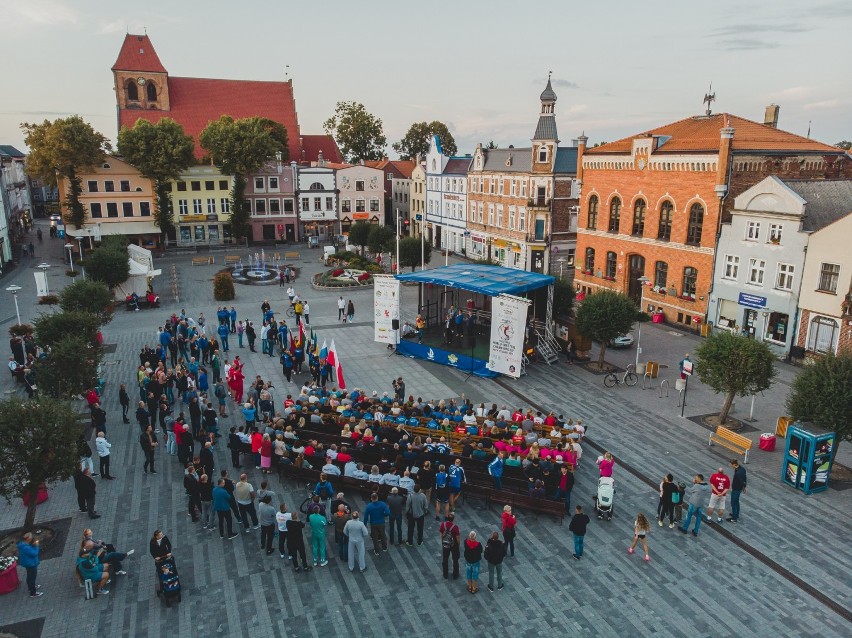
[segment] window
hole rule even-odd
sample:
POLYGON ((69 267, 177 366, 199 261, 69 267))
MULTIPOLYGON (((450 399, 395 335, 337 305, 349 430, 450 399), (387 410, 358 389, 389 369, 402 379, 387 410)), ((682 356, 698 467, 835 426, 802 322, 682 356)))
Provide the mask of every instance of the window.
POLYGON ((127 100, 138 101, 139 97, 138 93, 138 89, 135 81, 131 79, 127 84, 127 100))
POLYGON ((109 180, 108 180, 104 182, 105 192, 115 192, 114 183, 113 181, 109 180))
POLYGON ((146 88, 147 98, 149 102, 155 102, 157 99, 157 92, 155 84, 152 82, 148 82, 146 88))
POLYGON ((376 198, 371 198, 370 203, 370 211, 373 212, 379 212, 379 200, 376 198))
POLYGON ((499 204, 496 207, 496 225, 499 227, 503 227, 503 205, 499 204))
POLYGON ((227 214, 230 212, 230 200, 227 198, 221 198, 220 200, 220 204, 221 212, 227 214))
POLYGON ((279 178, 277 177, 269 177, 268 180, 268 186, 269 190, 278 190, 279 188, 279 178))
POLYGON ((483 223, 484 210, 484 206, 482 202, 479 202, 477 206, 477 220, 479 224, 483 223))
POLYGON ((110 218, 118 218, 118 207, 117 203, 107 203, 107 216, 110 218))
POLYGON ((177 182, 177 191, 181 191, 182 192, 187 190, 187 185, 185 181, 181 181, 177 182))
POLYGON ((313 200, 313 210, 317 211, 321 211, 322 209, 322 198, 320 197, 314 197, 313 200))
POLYGON ((355 185, 355 190, 358 191, 364 191, 365 189, 365 181, 363 180, 356 180, 355 185))
POLYGON ((140 216, 145 217, 151 217, 151 210, 150 203, 143 200, 140 204, 140 216))
POLYGON ((784 344, 786 342, 788 331, 789 315, 778 312, 771 312, 766 320, 765 325, 764 339, 784 344))
POLYGON ((670 201, 666 201, 661 205, 660 212, 660 216, 658 232, 658 240, 669 241, 671 235, 673 212, 673 205, 670 201))
POLYGON ((391 172, 387 173, 386 174, 386 180, 388 181, 392 181, 394 177, 394 174, 391 172))
POLYGON ((184 215, 188 214, 188 200, 184 199, 180 199, 178 202, 179 211, 179 215, 184 215))
POLYGON ((776 287, 781 290, 792 290, 793 286, 794 273, 795 267, 791 264, 779 263, 776 282, 776 287))
POLYGON ((245 211, 249 213, 253 213, 253 209, 252 200, 250 199, 244 199, 244 203, 245 211))
POLYGON ((748 241, 758 241, 760 233, 760 222, 748 221, 746 227, 746 235, 745 239, 748 241))
POLYGON ((266 214, 266 199, 255 199, 255 214, 266 214))
POLYGON ((611 201, 608 230, 610 232, 618 232, 620 223, 620 211, 621 203, 620 198, 616 197, 611 201))
POLYGON ((515 226, 515 222, 516 212, 514 206, 509 206, 509 224, 508 226, 509 230, 514 230, 515 226))
POLYGON ((302 197, 304 198, 301 198, 301 207, 303 211, 308 211, 310 207, 310 198, 306 197, 302 197))
POLYGON ((366 212, 366 201, 363 199, 356 199, 356 212, 366 212))
POLYGON ((341 205, 341 209, 343 213, 351 213, 351 200, 349 199, 343 199, 341 205))
POLYGON ((730 255, 725 255, 725 260, 723 278, 726 279, 736 280, 738 276, 738 269, 740 260, 740 256, 730 255))
POLYGON ((284 199, 283 202, 283 209, 285 213, 293 213, 294 211, 294 203, 292 199, 284 199))
POLYGON ((169 183, 165 184, 165 190, 169 192, 172 192, 173 190, 173 182, 167 182, 169 183))
POLYGON ((263 177, 255 177, 254 180, 254 186, 255 190, 260 191, 264 190, 265 188, 265 181, 263 177))
POLYGON ((645 214, 646 210, 646 204, 644 200, 640 199, 636 201, 634 208, 632 235, 641 237, 644 233, 645 214))
POLYGON ((219 186, 219 190, 228 190, 229 188, 229 184, 228 180, 219 180, 218 184, 219 186))
POLYGON ((516 195, 516 183, 513 179, 510 183, 510 193, 511 197, 516 195))
POLYGON ((199 180, 195 180, 190 182, 190 186, 192 191, 200 191, 201 189, 201 183, 199 180))
POLYGON ((838 264, 822 263, 820 269, 820 278, 818 284, 818 290, 825 292, 836 293, 839 279, 840 267, 838 264))
POLYGON ((704 209, 702 205, 698 203, 691 205, 690 210, 686 243, 689 244, 699 245, 701 241, 703 227, 704 209))
POLYGON ((606 267, 605 276, 610 279, 614 279, 616 274, 617 262, 617 256, 615 252, 611 251, 607 252, 606 259, 606 267))
POLYGON ((209 180, 205 181, 205 190, 215 190, 215 181, 213 180, 209 180))
POLYGON ((668 264, 663 261, 657 261, 655 266, 654 287, 660 290, 665 290, 667 283, 667 278, 668 264))
POLYGON ((683 273, 683 283, 682 296, 686 298, 695 299, 696 293, 697 280, 698 270, 692 267, 685 267, 683 273))
POLYGON ((334 210, 334 208, 333 197, 327 197, 326 196, 325 201, 326 210, 330 211, 334 210))
POLYGON ((518 231, 525 231, 526 223, 526 209, 522 207, 523 208, 519 208, 519 216, 518 231))
POLYGON ((133 206, 132 202, 122 202, 122 215, 125 217, 133 217, 133 206))
POLYGON ((199 215, 203 214, 202 201, 201 199, 193 199, 193 215, 199 215))
POLYGON ((127 180, 121 180, 120 183, 120 190, 123 192, 130 192, 130 182, 127 180))
POLYGON ((782 235, 782 224, 769 224, 769 231, 767 241, 773 244, 780 244, 782 235))
POLYGON ((538 163, 546 163, 548 160, 548 150, 546 146, 540 146, 538 150, 538 163))
POLYGON ((98 186, 98 182, 95 180, 90 180, 88 181, 87 182, 87 188, 90 193, 94 193, 99 192, 98 186))
POLYGON ((592 248, 587 248, 585 254, 584 269, 586 274, 594 274, 595 258, 595 250, 592 248))
POLYGON ((808 339, 808 350, 816 353, 823 354, 834 351, 836 346, 838 330, 838 325, 836 321, 827 317, 817 316, 811 321, 808 339))
POLYGON ((599 200, 597 195, 593 195, 589 198, 588 209, 587 228, 591 230, 596 230, 598 212, 599 200))
POLYGON ((756 285, 761 285, 763 284, 765 268, 765 260, 751 258, 749 262, 749 268, 748 283, 756 285))
POLYGON ((207 213, 210 214, 215 214, 216 212, 216 202, 215 198, 207 198, 207 213))
POLYGON ((102 218, 102 207, 100 203, 90 203, 90 209, 91 217, 96 219, 98 218, 102 218))
POLYGON ((488 206, 488 225, 494 226, 494 207, 491 203, 488 206))

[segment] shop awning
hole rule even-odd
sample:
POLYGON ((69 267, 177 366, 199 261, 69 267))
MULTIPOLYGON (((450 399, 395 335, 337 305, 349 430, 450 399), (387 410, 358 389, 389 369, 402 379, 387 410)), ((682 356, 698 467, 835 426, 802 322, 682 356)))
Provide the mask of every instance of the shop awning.
POLYGON ((98 226, 100 236, 117 235, 134 235, 161 234, 160 230, 154 222, 147 220, 143 221, 138 221, 104 222, 100 224, 87 224, 79 229, 66 225, 65 229, 68 236, 77 237, 86 237, 91 236, 96 239, 98 234, 98 226))

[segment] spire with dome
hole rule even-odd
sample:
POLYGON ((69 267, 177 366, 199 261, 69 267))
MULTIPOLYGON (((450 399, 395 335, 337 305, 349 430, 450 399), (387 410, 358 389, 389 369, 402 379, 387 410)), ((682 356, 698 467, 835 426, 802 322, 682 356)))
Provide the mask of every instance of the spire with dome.
POLYGON ((552 70, 548 75, 547 85, 540 95, 541 107, 540 115, 534 135, 533 141, 548 140, 558 140, 557 130, 555 120, 555 104, 557 100, 557 96, 553 90, 551 80, 552 70))

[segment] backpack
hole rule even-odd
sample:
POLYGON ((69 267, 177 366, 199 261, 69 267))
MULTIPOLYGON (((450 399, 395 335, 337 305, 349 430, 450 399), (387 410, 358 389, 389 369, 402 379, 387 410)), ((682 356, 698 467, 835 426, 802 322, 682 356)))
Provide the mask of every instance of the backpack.
POLYGON ((450 549, 454 546, 455 540, 452 532, 453 528, 453 525, 446 525, 441 537, 441 543, 443 548, 450 549))
POLYGON ((322 500, 327 500, 331 495, 331 491, 327 483, 321 484, 319 495, 322 500))
POLYGON ((680 503, 681 501, 681 495, 680 490, 676 489, 672 492, 671 499, 672 504, 676 505, 680 503))

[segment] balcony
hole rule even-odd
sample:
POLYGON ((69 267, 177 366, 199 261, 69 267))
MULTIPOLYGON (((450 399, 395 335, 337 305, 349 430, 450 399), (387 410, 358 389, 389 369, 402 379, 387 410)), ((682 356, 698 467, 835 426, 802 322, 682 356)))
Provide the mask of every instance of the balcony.
POLYGON ((539 208, 550 209, 551 203, 551 198, 538 197, 529 199, 527 203, 529 208, 539 208))

